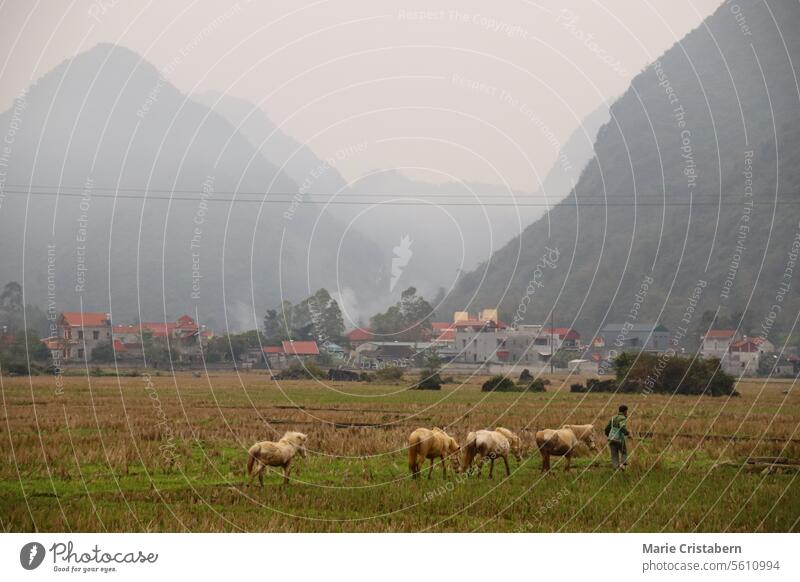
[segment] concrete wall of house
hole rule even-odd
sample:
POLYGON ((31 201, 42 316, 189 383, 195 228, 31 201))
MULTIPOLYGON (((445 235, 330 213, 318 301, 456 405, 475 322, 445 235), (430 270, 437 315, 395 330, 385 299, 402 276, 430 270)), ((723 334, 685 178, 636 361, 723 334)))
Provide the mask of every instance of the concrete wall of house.
MULTIPOLYGON (((514 363, 534 365, 542 363, 546 358, 542 358, 537 350, 541 350, 548 353, 552 352, 551 339, 550 334, 522 331, 513 331, 507 336, 505 347, 509 352, 509 362, 514 363)), ((557 350, 562 343, 557 336, 553 336, 552 339, 557 350)))
POLYGON ((67 340, 65 349, 64 358, 68 360, 91 360, 93 351, 98 345, 110 343, 112 337, 110 325, 104 326, 96 326, 76 327, 63 325, 58 327, 58 331, 59 337, 67 340))
POLYGON ((606 348, 610 350, 623 351, 627 350, 636 351, 644 351, 663 352, 669 348, 670 332, 662 331, 651 332, 647 331, 629 330, 623 334, 621 331, 601 330, 599 334, 604 340, 606 348))
POLYGON ((461 354, 459 361, 467 363, 499 362, 496 351, 499 349, 506 349, 504 346, 507 332, 499 330, 476 331, 471 329, 456 329, 456 335, 455 347, 461 354))

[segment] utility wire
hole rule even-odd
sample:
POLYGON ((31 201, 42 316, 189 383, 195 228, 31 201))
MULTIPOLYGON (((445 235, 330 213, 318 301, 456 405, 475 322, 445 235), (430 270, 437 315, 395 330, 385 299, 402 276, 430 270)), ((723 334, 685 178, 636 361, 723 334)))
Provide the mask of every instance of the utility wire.
MULTIPOLYGON (((422 201, 412 201, 348 200, 331 197, 327 200, 314 200, 303 198, 323 195, 293 193, 259 193, 262 199, 244 198, 221 198, 208 193, 193 192, 199 196, 190 197, 178 196, 150 195, 147 190, 141 192, 147 195, 119 194, 97 194, 93 188, 87 195, 92 199, 126 199, 146 201, 159 200, 176 202, 239 203, 318 205, 370 205, 393 206, 420 206, 439 205, 443 206, 502 207, 554 207, 558 205, 566 207, 627 207, 631 206, 674 207, 693 207, 744 206, 744 201, 713 200, 706 197, 701 201, 670 200, 659 197, 662 202, 640 202, 638 198, 626 197, 624 201, 604 202, 588 202, 569 196, 558 201, 544 202, 432 202, 428 204, 422 201), (279 199, 275 196, 292 197, 279 199)), ((42 192, 10 190, 3 190, 2 194, 49 197, 66 197, 83 198, 86 194, 79 192, 42 192)), ((759 200, 754 196, 749 205, 755 206, 783 206, 800 204, 800 198, 784 199, 775 198, 759 200)), ((368 196, 386 196, 416 198, 425 197, 411 194, 369 194, 368 196)), ((353 196, 346 193, 343 198, 353 196)), ((187 194, 192 191, 182 191, 187 194)))
MULTIPOLYGON (((31 186, 10 184, 6 186, 6 193, 69 195, 66 191, 74 190, 81 194, 86 190, 91 196, 95 191, 110 192, 132 192, 146 194, 154 193, 167 194, 196 194, 214 196, 218 194, 224 194, 237 196, 283 196, 293 198, 299 196, 338 198, 387 196, 417 198, 449 198, 470 196, 470 192, 454 193, 437 193, 369 192, 347 191, 336 193, 306 192, 280 192, 215 190, 211 190, 207 193, 194 189, 122 188, 109 187, 53 186, 31 186)), ((605 199, 618 198, 633 201, 644 198, 665 199, 664 194, 640 194, 633 197, 627 194, 585 194, 579 195, 577 199, 605 199)), ((521 199, 536 198, 547 199, 546 195, 529 193, 511 190, 508 194, 480 194, 479 198, 502 198, 521 199)), ((779 197, 794 197, 799 195, 792 193, 778 194, 779 197)))

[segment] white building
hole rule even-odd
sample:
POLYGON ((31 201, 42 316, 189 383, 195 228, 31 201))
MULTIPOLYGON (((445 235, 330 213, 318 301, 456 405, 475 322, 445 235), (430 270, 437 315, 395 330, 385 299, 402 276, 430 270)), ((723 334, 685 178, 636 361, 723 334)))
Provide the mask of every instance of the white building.
POLYGON ((742 340, 735 342, 730 345, 729 354, 727 359, 723 361, 723 369, 727 372, 734 375, 755 375, 758 369, 760 359, 766 354, 771 354, 774 350, 774 345, 770 342, 762 338, 748 338, 745 336, 742 340))
POLYGON ((455 348, 459 353, 458 361, 478 364, 489 363, 521 365, 540 365, 549 360, 553 353, 562 348, 579 348, 580 335, 570 328, 551 328, 540 325, 521 325, 514 329, 494 319, 485 320, 463 319, 455 321, 455 348))
POLYGON ((731 345, 741 339, 740 334, 734 330, 709 330, 702 339, 701 356, 705 358, 709 358, 714 357, 723 360, 729 353, 731 345))

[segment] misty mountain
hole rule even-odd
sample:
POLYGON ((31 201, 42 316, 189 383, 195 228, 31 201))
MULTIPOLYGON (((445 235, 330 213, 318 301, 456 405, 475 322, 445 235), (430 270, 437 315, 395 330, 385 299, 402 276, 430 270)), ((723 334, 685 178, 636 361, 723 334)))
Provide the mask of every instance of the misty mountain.
POLYGON ((11 141, 3 156, 4 197, 0 209, 0 271, 4 279, 23 282, 26 303, 44 306, 51 300, 56 310, 111 311, 115 321, 173 319, 185 311, 220 331, 256 327, 267 309, 285 299, 296 300, 323 286, 357 304, 360 294, 373 297, 382 286, 381 271, 387 260, 375 247, 331 217, 318 221, 319 211, 286 196, 299 191, 296 182, 263 157, 227 120, 178 91, 156 69, 130 50, 111 45, 100 45, 59 65, 29 88, 0 119, 0 128, 11 141))
MULTIPOLYGON (((473 269, 517 236, 528 226, 546 212, 547 205, 556 204, 567 196, 593 154, 592 145, 599 129, 608 120, 608 109, 603 105, 587 117, 562 147, 557 160, 544 177, 542 187, 528 192, 510 189, 502 185, 464 181, 460 182, 431 183, 412 179, 400 172, 390 170, 374 171, 351 184, 352 191, 383 201, 404 197, 421 201, 417 206, 382 206, 377 204, 361 216, 352 211, 349 217, 341 217, 359 225, 361 232, 387 246, 396 244, 406 236, 413 241, 412 249, 419 253, 410 260, 402 275, 404 280, 428 282, 430 286, 414 283, 432 297, 439 286, 451 292, 460 274, 473 269)), ((450 314, 443 312, 440 317, 449 318, 450 314)))
POLYGON ((564 144, 555 163, 545 176, 540 189, 534 183, 530 193, 509 189, 501 185, 470 182, 432 183, 414 179, 396 170, 376 170, 349 183, 336 169, 336 160, 324 161, 309 148, 285 133, 256 104, 225 94, 211 91, 193 95, 194 99, 204 104, 227 119, 274 165, 280 168, 308 194, 320 201, 334 200, 324 209, 325 215, 349 225, 349 231, 362 234, 383 253, 384 259, 380 275, 384 287, 376 297, 361 302, 361 313, 376 312, 397 300, 402 289, 414 284, 428 298, 436 297, 440 289, 451 290, 461 272, 473 269, 545 212, 545 204, 554 204, 568 195, 593 153, 592 145, 599 129, 610 118, 605 104, 590 114, 564 144), (402 263, 393 277, 392 262, 402 263), (360 204, 347 204, 350 200, 360 204))
POLYGON ((203 104, 226 119, 259 150, 261 154, 307 192, 323 194, 338 192, 347 186, 346 181, 334 166, 323 169, 326 163, 308 147, 278 128, 262 109, 249 101, 216 91, 207 91, 191 95, 193 99, 203 104))
POLYGON ((446 304, 449 310, 499 305, 505 318, 512 320, 527 292, 524 322, 543 322, 555 304, 557 324, 576 325, 587 339, 604 323, 661 321, 671 330, 694 325, 702 311, 744 312, 743 331, 772 337, 781 324, 790 327, 800 307, 792 271, 800 218, 800 95, 797 82, 800 59, 800 3, 746 1, 723 4, 714 14, 633 79, 629 88, 611 107, 611 121, 600 130, 595 146, 595 155, 568 198, 472 272, 462 277, 446 304), (557 266, 541 267, 547 249, 558 249, 557 266), (778 321, 769 313, 780 310, 778 321))

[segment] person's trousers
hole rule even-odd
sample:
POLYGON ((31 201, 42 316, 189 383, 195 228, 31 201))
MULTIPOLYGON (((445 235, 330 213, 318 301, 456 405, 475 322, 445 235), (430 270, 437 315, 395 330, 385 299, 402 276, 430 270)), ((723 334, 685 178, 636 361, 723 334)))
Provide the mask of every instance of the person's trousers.
POLYGON ((610 449, 612 466, 617 469, 620 465, 627 465, 627 448, 625 442, 618 442, 610 441, 609 444, 610 449))

